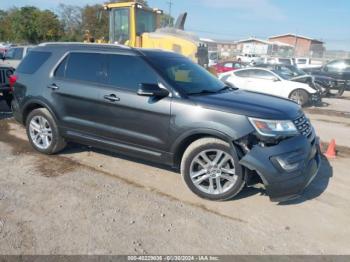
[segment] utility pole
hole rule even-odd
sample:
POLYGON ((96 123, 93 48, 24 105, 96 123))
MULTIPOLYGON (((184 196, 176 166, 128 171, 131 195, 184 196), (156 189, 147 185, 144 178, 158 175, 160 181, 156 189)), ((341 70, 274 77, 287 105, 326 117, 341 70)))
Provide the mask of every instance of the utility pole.
POLYGON ((171 15, 173 3, 172 0, 169 0, 167 3, 169 7, 169 10, 168 15, 169 13, 168 25, 170 28, 171 24, 171 15))

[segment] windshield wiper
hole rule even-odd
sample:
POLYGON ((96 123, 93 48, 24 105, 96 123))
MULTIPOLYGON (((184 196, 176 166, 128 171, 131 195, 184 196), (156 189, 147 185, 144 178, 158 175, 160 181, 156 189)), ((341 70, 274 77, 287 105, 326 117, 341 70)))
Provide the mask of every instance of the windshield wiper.
POLYGON ((201 90, 200 92, 188 93, 188 95, 194 95, 209 94, 214 94, 218 92, 219 91, 207 90, 201 90))
POLYGON ((226 85, 221 89, 217 91, 220 92, 228 90, 233 91, 238 89, 238 88, 228 85, 226 85))
POLYGON ((239 89, 234 87, 227 85, 222 88, 218 90, 202 90, 199 92, 192 93, 188 93, 188 95, 195 95, 210 94, 214 94, 222 92, 228 90, 232 91, 235 90, 239 89))

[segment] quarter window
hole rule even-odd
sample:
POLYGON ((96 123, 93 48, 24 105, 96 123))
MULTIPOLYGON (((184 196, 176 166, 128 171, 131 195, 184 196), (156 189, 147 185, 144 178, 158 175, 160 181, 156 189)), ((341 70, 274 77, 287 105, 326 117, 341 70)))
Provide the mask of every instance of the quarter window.
POLYGON ((140 57, 127 55, 107 55, 108 59, 108 69, 107 78, 108 84, 116 87, 130 90, 135 91, 139 89, 139 84, 144 83, 153 84, 158 83, 158 79, 156 74, 150 66, 143 60, 140 57))
POLYGON ((34 73, 47 61, 51 54, 50 52, 32 51, 25 56, 25 57, 19 66, 17 70, 17 72, 18 72, 26 74, 32 74, 34 73))

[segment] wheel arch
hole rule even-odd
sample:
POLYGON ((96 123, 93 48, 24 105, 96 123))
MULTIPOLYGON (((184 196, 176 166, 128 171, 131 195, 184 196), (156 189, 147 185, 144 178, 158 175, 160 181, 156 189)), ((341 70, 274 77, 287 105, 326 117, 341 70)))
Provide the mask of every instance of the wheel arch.
POLYGON ((31 112, 36 109, 40 108, 44 108, 48 110, 55 120, 57 121, 56 113, 52 109, 47 102, 39 99, 34 99, 29 101, 28 101, 24 104, 22 112, 22 124, 26 125, 27 118, 30 113, 31 112))
POLYGON ((230 144, 231 145, 233 145, 232 140, 228 135, 219 131, 214 130, 210 129, 199 129, 201 130, 196 130, 188 132, 182 135, 178 138, 176 139, 171 148, 171 151, 173 155, 173 161, 174 167, 178 167, 180 166, 183 155, 188 146, 195 141, 202 138, 209 137, 220 139, 230 144))

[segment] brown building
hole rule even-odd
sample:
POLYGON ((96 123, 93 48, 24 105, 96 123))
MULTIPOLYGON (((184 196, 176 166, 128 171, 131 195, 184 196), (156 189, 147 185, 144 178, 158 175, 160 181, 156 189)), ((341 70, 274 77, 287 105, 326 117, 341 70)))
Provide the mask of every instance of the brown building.
POLYGON ((275 36, 269 38, 269 41, 274 42, 280 42, 285 43, 291 45, 295 47, 294 56, 299 57, 307 56, 308 57, 323 57, 323 55, 325 51, 324 43, 321 41, 307 37, 289 33, 287 34, 275 36))

